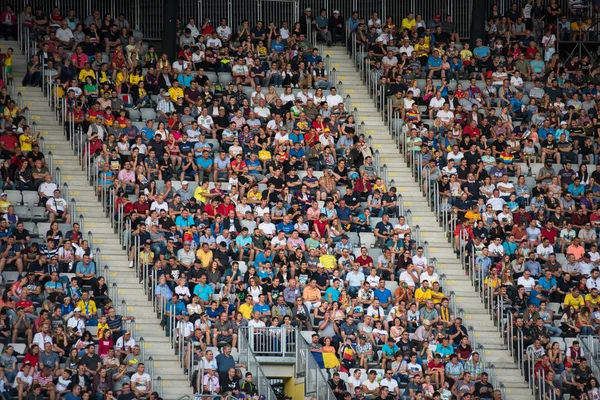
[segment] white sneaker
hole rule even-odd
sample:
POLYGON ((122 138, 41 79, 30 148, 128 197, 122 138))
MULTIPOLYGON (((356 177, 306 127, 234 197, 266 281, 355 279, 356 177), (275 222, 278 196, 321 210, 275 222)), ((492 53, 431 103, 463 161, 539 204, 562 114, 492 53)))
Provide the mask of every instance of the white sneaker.
POLYGON ((134 264, 133 261, 130 261, 129 264, 129 268, 133 268, 134 264))

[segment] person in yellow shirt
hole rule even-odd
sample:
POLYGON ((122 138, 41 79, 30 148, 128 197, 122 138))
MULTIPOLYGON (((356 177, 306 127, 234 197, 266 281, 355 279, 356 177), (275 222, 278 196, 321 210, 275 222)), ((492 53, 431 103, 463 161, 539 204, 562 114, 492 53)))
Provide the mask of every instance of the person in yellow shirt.
POLYGON ((470 221, 470 222, 474 223, 479 220, 481 220, 481 215, 478 210, 478 205, 474 204, 471 209, 466 212, 464 217, 470 221))
POLYGON ((97 335, 98 339, 102 339, 103 335, 103 332, 106 330, 110 330, 110 329, 107 323, 107 317, 105 316, 101 316, 103 317, 100 317, 97 327, 97 335))
POLYGON ((432 292, 430 288, 429 287, 429 282, 426 280, 424 280, 419 288, 415 290, 414 297, 417 302, 419 306, 420 307, 424 306, 426 300, 431 299, 432 299, 432 292))
POLYGON ((79 72, 78 79, 81 82, 86 82, 86 77, 91 77, 94 81, 96 80, 96 76, 95 71, 91 68, 91 64, 88 62, 84 64, 84 68, 79 72))
POLYGON ((8 212, 8 209, 11 204, 11 202, 7 200, 7 193, 2 193, 0 196, 0 213, 4 214, 8 212))
POLYGON ((23 152, 28 152, 32 151, 32 147, 35 142, 36 142, 38 137, 39 137, 39 132, 34 135, 31 134, 31 128, 28 126, 24 126, 23 131, 23 132, 19 137, 19 141, 20 147, 23 152))
POLYGON ((176 103, 177 101, 180 97, 184 97, 184 93, 183 90, 180 86, 179 81, 173 79, 172 86, 168 91, 170 95, 171 99, 171 101, 176 103))
POLYGON ((585 296, 585 305, 592 310, 597 307, 600 302, 600 296, 598 296, 598 289, 596 288, 592 288, 589 293, 585 296))
POLYGON ((201 185, 196 188, 194 192, 194 198, 199 202, 206 204, 209 198, 211 197, 210 192, 208 188, 208 180, 204 180, 201 185))
POLYGON ((473 56, 473 54, 470 49, 468 43, 465 43, 463 48, 464 49, 459 52, 462 61, 464 62, 471 59, 473 56))
POLYGON ((425 59, 425 60, 428 58, 430 50, 430 46, 429 45, 425 43, 424 37, 420 37, 418 42, 414 47, 415 54, 416 58, 425 59))
POLYGON ((328 271, 331 271, 336 267, 337 263, 336 257, 333 254, 325 253, 319 257, 319 262, 318 266, 321 265, 328 271))
POLYGON ((79 308, 81 311, 81 316, 88 320, 92 319, 96 317, 97 309, 96 305, 94 300, 90 299, 88 292, 84 291, 81 298, 77 304, 75 309, 79 308))
POLYGON ((438 282, 434 282, 432 286, 431 294, 431 298, 433 301, 435 305, 441 304, 442 300, 446 297, 444 293, 440 291, 440 283, 438 282))
POLYGON ((416 25, 416 21, 415 21, 413 13, 409 13, 406 18, 403 18, 401 25, 402 30, 409 30, 411 31, 415 29, 416 25))
POLYGON ((247 296, 245 300, 245 303, 241 305, 238 309, 238 310, 246 320, 250 320, 252 315, 252 313, 254 306, 252 299, 252 296, 248 295, 247 296))
POLYGON ((196 255, 196 256, 200 261, 202 267, 208 269, 211 265, 211 263, 213 259, 213 253, 210 249, 208 245, 208 243, 202 243, 202 244, 201 248, 197 250, 196 255))
POLYGON ((578 287, 574 287, 571 292, 566 295, 563 303, 565 307, 573 306, 574 310, 578 310, 585 305, 585 301, 583 296, 582 296, 578 287))
POLYGON ((6 79, 7 81, 12 79, 12 74, 13 66, 12 68, 13 60, 13 50, 12 48, 8 48, 4 59, 4 64, 6 68, 7 74, 6 79))

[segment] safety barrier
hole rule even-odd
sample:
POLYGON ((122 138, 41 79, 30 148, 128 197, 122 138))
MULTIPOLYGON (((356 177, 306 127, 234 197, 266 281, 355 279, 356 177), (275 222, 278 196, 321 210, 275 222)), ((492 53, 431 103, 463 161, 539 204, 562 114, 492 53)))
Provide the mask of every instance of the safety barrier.
POLYGON ((249 342, 250 349, 256 354, 263 356, 276 357, 291 357, 295 356, 297 343, 299 337, 297 328, 293 327, 288 328, 284 326, 280 327, 267 327, 263 328, 243 327, 239 327, 239 334, 249 338, 253 338, 249 342))
POLYGON ((304 396, 310 398, 315 397, 320 400, 337 400, 328 383, 328 376, 326 372, 319 368, 310 350, 310 346, 303 336, 299 336, 296 356, 295 369, 296 378, 304 377, 304 396))
MULTIPOLYGON (((277 397, 266 376, 257 358, 252 349, 252 341, 245 334, 238 334, 238 344, 239 362, 245 365, 248 372, 252 373, 253 378, 259 393, 265 396, 265 400, 276 400, 277 397)), ((319 400, 327 398, 324 398, 319 397, 319 400)))

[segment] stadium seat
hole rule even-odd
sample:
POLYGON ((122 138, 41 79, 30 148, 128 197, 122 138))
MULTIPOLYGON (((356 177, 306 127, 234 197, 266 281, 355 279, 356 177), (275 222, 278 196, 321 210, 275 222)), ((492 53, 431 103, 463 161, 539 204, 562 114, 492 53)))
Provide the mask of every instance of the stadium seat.
POLYGON ((12 204, 16 205, 18 204, 22 204, 22 196, 20 191, 16 190, 7 190, 3 192, 8 194, 7 195, 7 201, 8 201, 12 204))
POLYGON ((154 109, 150 108, 142 108, 140 109, 141 113, 141 118, 143 121, 147 121, 151 119, 154 120, 156 119, 156 112, 154 109))
POLYGON ((369 232, 362 232, 358 235, 360 236, 360 240, 361 246, 363 246, 369 248, 374 247, 376 243, 376 239, 374 234, 369 232))

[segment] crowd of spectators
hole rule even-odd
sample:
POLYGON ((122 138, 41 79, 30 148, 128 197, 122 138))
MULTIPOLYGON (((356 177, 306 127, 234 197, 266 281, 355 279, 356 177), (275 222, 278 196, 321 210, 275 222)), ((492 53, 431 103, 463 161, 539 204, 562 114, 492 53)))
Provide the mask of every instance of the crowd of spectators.
MULTIPOLYGON (((57 8, 47 18, 42 10, 26 8, 21 19, 38 35, 40 50, 30 61, 24 85, 38 85, 49 78, 66 98, 69 118, 85 133, 86 155, 98 167, 100 190, 113 187, 117 206, 132 223, 126 235, 131 267, 156 269, 155 294, 167 303, 164 326, 186 340, 186 357, 199 361, 203 392, 259 396, 251 375, 243 376, 231 353, 241 326, 273 338, 273 326, 314 332, 310 348, 334 366, 330 386, 339 399, 501 398, 501 392, 492 386, 460 318, 452 313, 437 271, 411 238, 411 228, 398 212, 397 188, 386 186, 373 165, 372 151, 329 79, 322 57, 307 36, 311 25, 320 41, 367 45, 367 61, 403 120, 406 145, 439 190, 442 203, 460 220, 453 239, 457 248, 464 244, 496 294, 504 297, 528 348, 536 355, 534 373, 544 370, 548 393, 597 398, 599 388, 577 343, 562 351, 552 338, 596 334, 600 323, 597 304, 600 255, 597 251, 599 169, 588 172, 587 165, 597 163, 597 69, 589 58, 572 57, 563 63, 556 52, 556 40, 588 36, 586 2, 569 1, 569 10, 561 10, 555 2, 529 1, 521 8, 515 5, 503 15, 493 8, 484 38, 478 39, 472 51, 461 41, 451 16, 437 15, 426 23, 412 12, 400 21, 353 13, 349 18, 306 9, 299 23, 241 25, 233 30, 223 18, 215 28, 208 19, 198 28, 193 17, 180 25, 178 59, 171 60, 136 38, 124 16, 101 18, 97 10, 82 23, 71 10, 65 18, 57 8), (530 186, 532 170, 539 160, 544 164, 530 186), (548 304, 560 303, 557 316, 556 322, 548 304), (169 313, 175 313, 176 325, 170 327, 169 313), (355 36, 344 38, 346 26, 355 36)), ((84 255, 75 268, 81 272, 63 290, 101 283, 88 269, 91 255, 84 255)), ((32 343, 34 330, 17 331, 32 343)), ((7 260, 19 269, 18 257, 7 260)))

